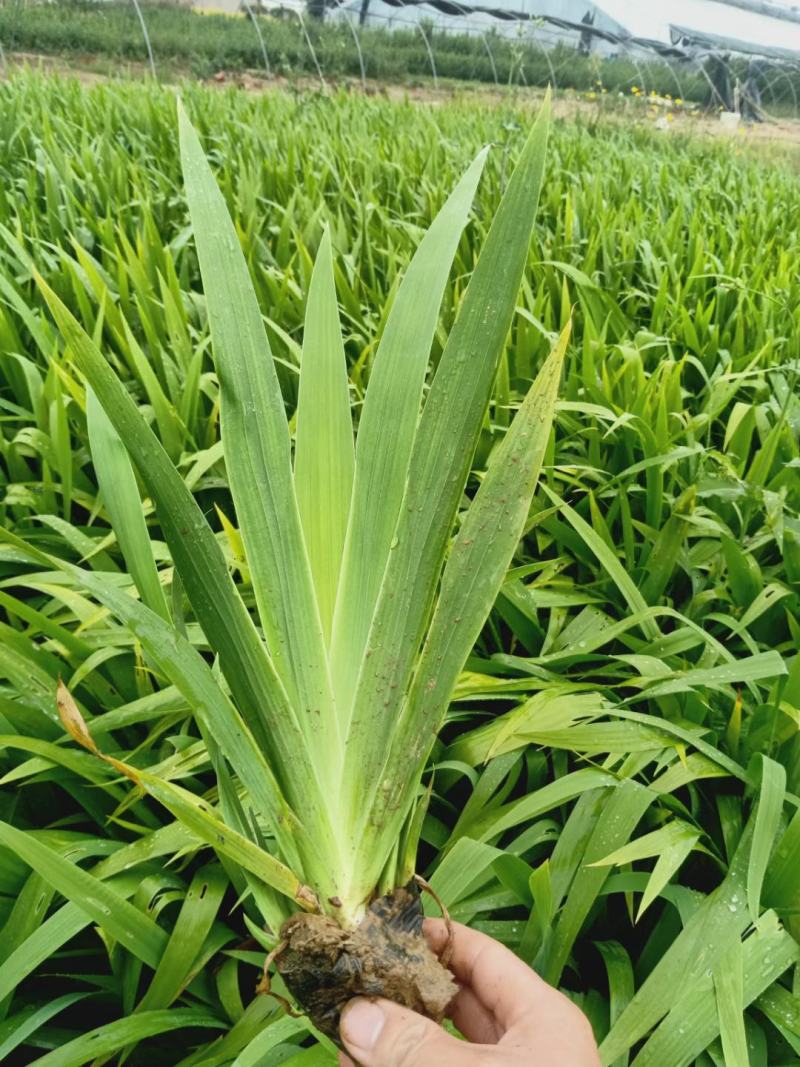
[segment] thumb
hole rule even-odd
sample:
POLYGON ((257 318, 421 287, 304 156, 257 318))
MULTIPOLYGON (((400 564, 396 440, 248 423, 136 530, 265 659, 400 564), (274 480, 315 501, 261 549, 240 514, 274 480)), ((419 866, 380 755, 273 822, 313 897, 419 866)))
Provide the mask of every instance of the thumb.
POLYGON ((490 1063, 482 1051, 463 1042, 448 1034, 436 1023, 412 1011, 387 1000, 370 1000, 357 997, 347 1005, 341 1019, 340 1028, 342 1039, 352 1058, 362 1067, 482 1067, 490 1063))

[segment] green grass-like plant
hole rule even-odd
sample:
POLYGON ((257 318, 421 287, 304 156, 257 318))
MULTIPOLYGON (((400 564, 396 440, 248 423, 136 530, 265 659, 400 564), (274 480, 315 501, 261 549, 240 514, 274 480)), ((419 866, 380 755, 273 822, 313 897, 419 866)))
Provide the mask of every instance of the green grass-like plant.
MULTIPOLYGON (((409 266, 386 321, 354 443, 346 365, 337 306, 330 239, 324 235, 311 278, 301 359, 294 449, 271 350, 234 227, 193 128, 180 110, 181 148, 187 195, 204 285, 220 392, 220 421, 223 452, 257 610, 257 628, 229 576, 224 557, 179 473, 89 336, 42 279, 47 303, 104 413, 89 413, 101 485, 118 520, 118 539, 125 549, 151 608, 130 603, 121 615, 148 629, 150 648, 174 641, 142 518, 123 509, 137 491, 121 453, 114 474, 102 470, 117 434, 153 498, 180 578, 227 683, 197 715, 245 792, 237 798, 238 818, 209 810, 158 777, 131 772, 134 780, 219 850, 242 856, 249 825, 261 826, 274 845, 269 855, 250 844, 250 873, 291 902, 332 917, 346 932, 360 925, 371 902, 404 886, 415 876, 422 774, 460 672, 494 602, 523 529, 547 444, 568 333, 566 329, 518 412, 449 544, 522 279, 543 172, 549 117, 547 100, 499 206, 421 409, 423 386, 443 291, 486 155, 480 154, 437 216, 409 266)), ((197 695, 182 679, 187 670, 202 674, 201 660, 184 644, 180 674, 160 657, 156 662, 192 705, 197 695)), ((78 739, 95 748, 65 692, 61 711, 78 739)), ((263 915, 273 934, 282 928, 286 905, 277 897, 263 915)), ((97 596, 119 615, 121 606, 92 584, 97 596)))

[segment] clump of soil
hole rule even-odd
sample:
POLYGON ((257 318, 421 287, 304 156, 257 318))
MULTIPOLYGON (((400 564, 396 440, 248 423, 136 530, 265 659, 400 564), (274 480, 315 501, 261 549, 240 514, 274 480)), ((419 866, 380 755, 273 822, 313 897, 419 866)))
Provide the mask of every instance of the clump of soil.
POLYGON ((276 958, 276 965, 288 988, 318 1029, 339 1044, 339 1017, 348 1001, 356 996, 385 997, 440 1022, 457 989, 453 977, 427 945, 422 933, 423 912, 417 887, 412 883, 372 902, 360 925, 353 930, 343 930, 333 918, 317 914, 296 914, 285 922, 280 934, 284 947, 276 958))

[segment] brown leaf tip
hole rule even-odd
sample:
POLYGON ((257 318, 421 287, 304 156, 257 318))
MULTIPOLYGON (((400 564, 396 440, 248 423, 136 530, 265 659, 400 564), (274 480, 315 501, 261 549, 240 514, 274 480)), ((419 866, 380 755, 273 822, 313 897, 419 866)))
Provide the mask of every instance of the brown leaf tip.
POLYGON ((63 680, 59 676, 56 697, 56 705, 60 719, 65 729, 73 739, 95 755, 100 754, 92 738, 85 721, 75 701, 63 680))

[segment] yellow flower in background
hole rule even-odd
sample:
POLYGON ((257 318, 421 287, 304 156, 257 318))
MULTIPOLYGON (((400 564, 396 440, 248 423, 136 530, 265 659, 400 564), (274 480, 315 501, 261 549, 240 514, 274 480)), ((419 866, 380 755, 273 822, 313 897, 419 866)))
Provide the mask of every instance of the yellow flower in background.
POLYGON ((668 122, 670 122, 674 121, 674 116, 672 112, 669 112, 666 117, 668 122))
POLYGON ((677 106, 682 106, 683 102, 682 98, 678 97, 674 101, 677 106))

